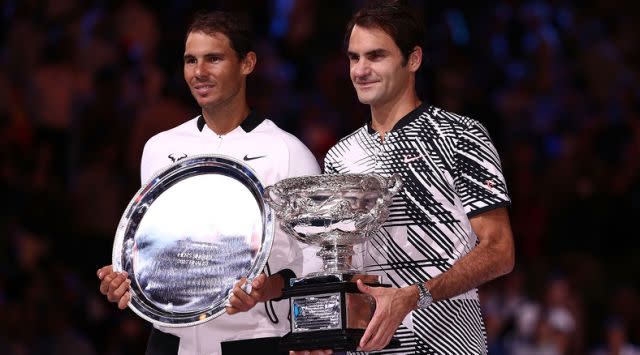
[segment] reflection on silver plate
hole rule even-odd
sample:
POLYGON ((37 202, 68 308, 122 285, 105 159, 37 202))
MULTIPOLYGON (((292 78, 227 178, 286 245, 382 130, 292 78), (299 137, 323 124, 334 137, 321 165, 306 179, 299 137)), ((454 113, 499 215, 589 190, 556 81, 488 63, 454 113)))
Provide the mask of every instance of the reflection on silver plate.
POLYGON ((127 271, 131 280, 131 300, 128 306, 141 317, 155 324, 172 327, 183 327, 205 322, 224 312, 229 292, 240 277, 254 279, 265 266, 273 240, 274 225, 272 211, 263 199, 263 187, 251 169, 236 159, 214 155, 198 155, 178 161, 156 175, 136 193, 124 213, 117 228, 112 255, 114 271, 127 271))

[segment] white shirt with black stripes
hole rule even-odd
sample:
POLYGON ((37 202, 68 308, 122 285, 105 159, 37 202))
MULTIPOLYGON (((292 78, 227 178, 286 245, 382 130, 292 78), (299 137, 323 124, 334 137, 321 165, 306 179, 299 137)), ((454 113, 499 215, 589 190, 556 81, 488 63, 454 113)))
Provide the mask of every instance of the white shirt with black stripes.
MULTIPOLYGON (((403 188, 393 199, 388 220, 368 243, 364 271, 381 275, 384 281, 398 288, 428 280, 446 271, 476 245, 477 239, 468 218, 484 211, 509 205, 510 201, 498 156, 486 130, 478 121, 423 104, 405 116, 381 140, 379 134, 372 129, 369 123, 343 139, 330 149, 325 159, 325 173, 376 173, 386 176, 397 174, 402 178, 403 188)), ((454 298, 434 303, 428 309, 411 312, 396 335, 403 345, 400 349, 382 351, 388 353, 449 354, 481 354, 487 352, 485 331, 480 312, 477 290, 473 289, 454 298)))

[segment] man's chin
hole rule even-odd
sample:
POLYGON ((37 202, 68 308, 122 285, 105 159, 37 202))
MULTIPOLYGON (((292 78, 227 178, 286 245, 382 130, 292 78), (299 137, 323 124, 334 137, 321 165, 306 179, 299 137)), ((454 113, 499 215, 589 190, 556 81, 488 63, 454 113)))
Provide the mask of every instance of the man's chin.
POLYGON ((358 95, 358 100, 363 104, 370 105, 374 103, 375 103, 375 99, 373 97, 362 95, 358 95))
POLYGON ((213 105, 214 102, 210 100, 196 100, 200 108, 205 109, 213 105))

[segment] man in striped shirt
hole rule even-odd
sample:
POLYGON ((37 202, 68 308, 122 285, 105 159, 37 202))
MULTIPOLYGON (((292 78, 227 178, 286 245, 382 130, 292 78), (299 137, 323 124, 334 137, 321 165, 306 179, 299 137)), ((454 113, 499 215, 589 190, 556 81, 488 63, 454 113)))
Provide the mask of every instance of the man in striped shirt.
POLYGON ((422 26, 409 9, 396 1, 385 5, 368 6, 356 13, 349 23, 346 35, 351 78, 360 102, 370 106, 371 118, 365 125, 336 144, 328 153, 325 160, 325 174, 360 173, 399 174, 404 182, 403 189, 394 197, 390 217, 369 243, 365 263, 365 272, 381 274, 385 282, 392 284, 392 288, 373 288, 359 282, 358 289, 376 298, 376 311, 359 344, 362 351, 376 351, 385 347, 395 335, 401 342, 401 348, 382 350, 385 353, 454 354, 483 354, 487 352, 486 339, 476 287, 512 270, 514 263, 513 237, 506 208, 510 203, 498 155, 486 130, 478 121, 428 105, 418 98, 415 88, 415 75, 421 64, 423 51, 420 42, 424 37, 422 26))

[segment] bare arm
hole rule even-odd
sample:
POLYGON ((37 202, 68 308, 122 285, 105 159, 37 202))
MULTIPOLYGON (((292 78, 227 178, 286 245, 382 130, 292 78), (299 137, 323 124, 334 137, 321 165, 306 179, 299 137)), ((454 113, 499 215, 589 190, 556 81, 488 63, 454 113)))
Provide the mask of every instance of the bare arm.
MULTIPOLYGON (((430 280, 426 283, 435 301, 446 299, 463 293, 512 270, 514 263, 514 250, 512 233, 506 208, 499 208, 481 214, 470 219, 472 227, 478 237, 479 243, 466 255, 457 261, 449 270, 430 280)), ((415 308, 418 298, 418 288, 414 285, 401 288, 380 288, 370 287, 359 282, 358 286, 361 292, 371 295, 376 300, 376 311, 360 342, 360 348, 365 351, 379 350, 385 347, 390 341, 394 333, 406 315, 415 308)))
POLYGON ((513 269, 515 257, 513 239, 508 214, 506 208, 497 208, 470 218, 471 225, 478 238, 479 242, 469 253, 460 259, 446 272, 441 274, 430 280, 426 284, 433 297, 434 301, 450 298, 472 289, 500 276, 508 273, 513 269))

